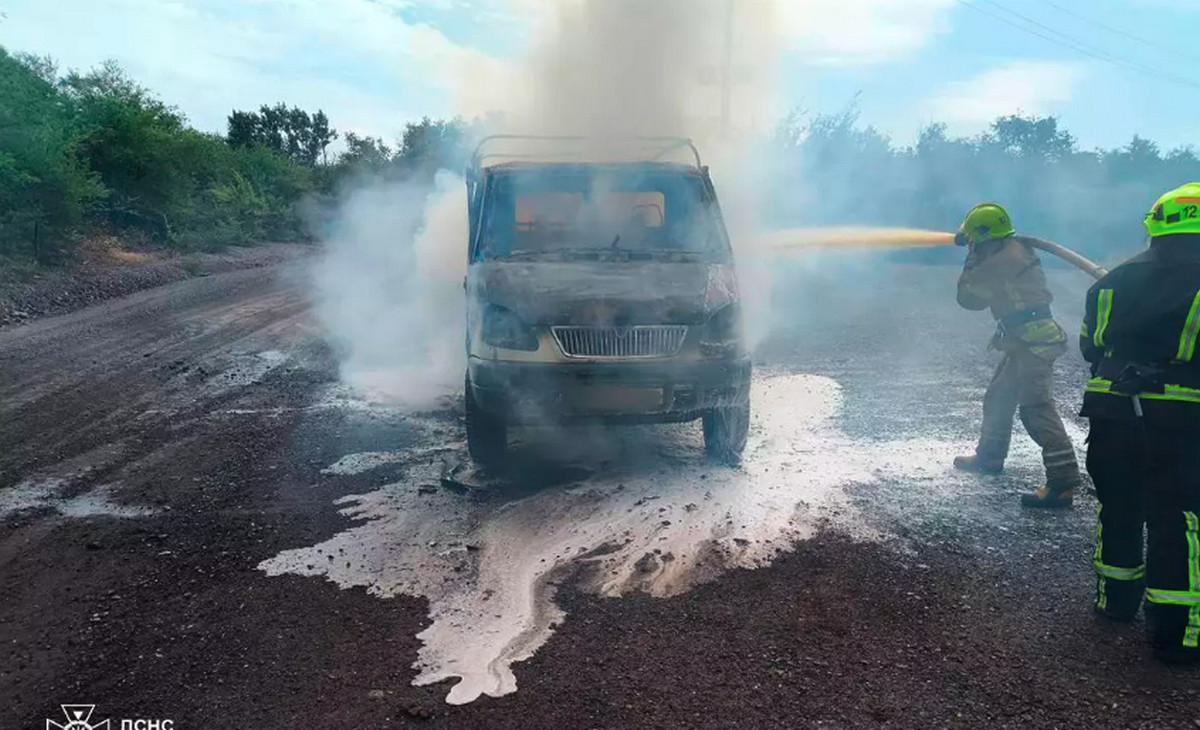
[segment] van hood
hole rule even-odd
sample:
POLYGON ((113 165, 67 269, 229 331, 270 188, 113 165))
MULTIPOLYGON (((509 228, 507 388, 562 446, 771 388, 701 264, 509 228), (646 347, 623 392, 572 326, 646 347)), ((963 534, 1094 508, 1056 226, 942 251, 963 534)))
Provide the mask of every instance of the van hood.
POLYGON ((468 295, 476 302, 496 305, 511 310, 529 325, 554 325, 627 326, 645 324, 697 324, 706 320, 713 306, 708 300, 710 273, 716 266, 703 263, 683 262, 510 262, 494 261, 472 265, 467 282, 468 295))

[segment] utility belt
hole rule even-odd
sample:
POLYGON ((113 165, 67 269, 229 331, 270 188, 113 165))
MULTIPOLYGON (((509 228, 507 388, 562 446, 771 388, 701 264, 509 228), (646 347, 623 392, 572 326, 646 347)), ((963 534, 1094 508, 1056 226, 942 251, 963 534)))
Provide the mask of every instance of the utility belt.
POLYGON ((1043 320, 1052 319, 1053 317, 1050 306, 1046 305, 1017 311, 1004 316, 997 320, 998 327, 1002 333, 1025 324, 1036 321, 1043 320))
POLYGON ((996 331, 989 348, 1007 352, 1022 348, 1028 348, 1033 354, 1050 359, 1056 358, 1065 352, 1067 338, 1066 334, 1053 318, 1049 306, 1039 306, 1013 312, 997 319, 996 331))
POLYGON ((1163 363, 1139 363, 1109 356, 1094 365, 1093 374, 1086 387, 1081 415, 1088 418, 1119 419, 1135 418, 1149 449, 1149 437, 1145 429, 1148 422, 1155 428, 1200 428, 1200 370, 1193 364, 1171 362, 1163 363))
POLYGON ((1181 387, 1189 389, 1200 389, 1200 368, 1190 363, 1140 363, 1118 358, 1107 357, 1099 362, 1094 374, 1095 378, 1110 382, 1109 392, 1123 395, 1162 393, 1167 387, 1181 387))

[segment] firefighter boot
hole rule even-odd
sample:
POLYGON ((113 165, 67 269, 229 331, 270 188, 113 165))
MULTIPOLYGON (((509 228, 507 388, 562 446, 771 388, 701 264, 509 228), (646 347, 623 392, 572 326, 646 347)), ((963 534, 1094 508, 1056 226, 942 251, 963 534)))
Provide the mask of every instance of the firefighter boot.
POLYGON ((1002 463, 987 462, 982 460, 976 455, 955 457, 953 461, 953 465, 956 469, 969 472, 992 475, 1002 474, 1003 470, 1002 463))
POLYGON ((1033 508, 1054 509, 1068 509, 1072 507, 1075 488, 1057 489, 1048 486, 1044 486, 1029 494, 1022 494, 1021 499, 1022 506, 1033 508))

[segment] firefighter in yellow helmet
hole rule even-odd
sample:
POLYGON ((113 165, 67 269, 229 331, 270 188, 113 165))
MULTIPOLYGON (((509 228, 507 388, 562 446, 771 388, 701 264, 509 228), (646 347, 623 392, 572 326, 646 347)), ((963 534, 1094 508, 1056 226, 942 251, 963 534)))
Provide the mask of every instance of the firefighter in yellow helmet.
POLYGON ((1051 315, 1052 299, 1040 261, 1027 237, 1017 235, 1007 211, 995 203, 982 203, 967 213, 955 241, 969 250, 958 284, 957 303, 969 310, 990 309, 998 327, 991 346, 1004 354, 984 395, 982 428, 975 454, 954 459, 955 468, 982 473, 1001 473, 1009 449, 1014 416, 1018 411, 1026 430, 1042 450, 1047 483, 1031 494, 1022 495, 1022 504, 1029 507, 1069 508, 1081 481, 1075 450, 1058 413, 1053 396, 1053 364, 1066 351, 1067 335, 1051 315))
POLYGON ((1087 461, 1100 504, 1093 563, 1097 578, 1096 611, 1117 620, 1132 621, 1145 597, 1148 635, 1156 656, 1167 662, 1200 662, 1200 350, 1200 183, 1190 183, 1160 197, 1144 221, 1151 240, 1148 250, 1112 270, 1088 292, 1080 348, 1093 367, 1081 414, 1090 420, 1087 461), (1146 555, 1143 564, 1143 525, 1147 528, 1146 555))

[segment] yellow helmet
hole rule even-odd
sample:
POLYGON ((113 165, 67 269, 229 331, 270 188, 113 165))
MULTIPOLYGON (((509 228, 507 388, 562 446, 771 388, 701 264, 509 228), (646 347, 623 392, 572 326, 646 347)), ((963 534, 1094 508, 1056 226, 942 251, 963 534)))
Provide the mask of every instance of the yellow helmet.
POLYGON ((995 203, 981 203, 970 210, 967 214, 959 228, 958 234, 971 244, 977 244, 985 241, 1007 237, 1016 233, 1007 211, 1001 206, 995 203))
POLYGON ((1144 219, 1145 226, 1148 233, 1152 238, 1180 234, 1200 234, 1200 183, 1188 183, 1161 196, 1144 219))

